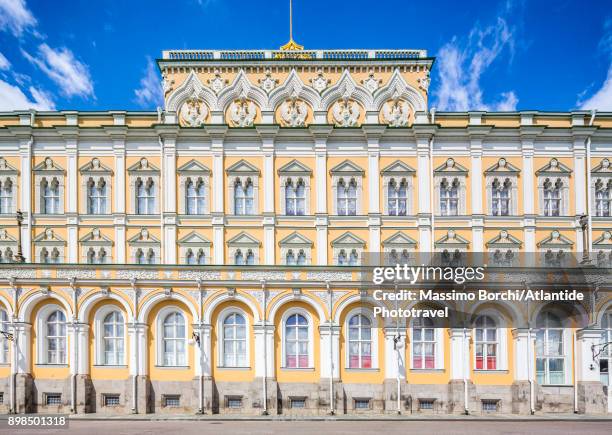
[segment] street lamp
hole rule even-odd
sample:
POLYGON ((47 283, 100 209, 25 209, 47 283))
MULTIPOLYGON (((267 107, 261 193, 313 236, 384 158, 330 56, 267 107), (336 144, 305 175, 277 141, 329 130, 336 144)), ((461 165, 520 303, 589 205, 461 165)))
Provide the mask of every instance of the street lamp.
POLYGON ((15 257, 16 262, 19 263, 25 263, 25 257, 23 256, 22 247, 22 233, 21 229, 23 221, 23 214, 19 209, 16 214, 16 218, 18 227, 18 240, 17 253, 15 257))

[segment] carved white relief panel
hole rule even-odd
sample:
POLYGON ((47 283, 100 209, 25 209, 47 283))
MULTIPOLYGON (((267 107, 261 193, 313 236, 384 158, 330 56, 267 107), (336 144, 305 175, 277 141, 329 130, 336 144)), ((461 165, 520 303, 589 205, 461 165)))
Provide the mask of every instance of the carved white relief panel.
POLYGON ((189 127, 200 127, 204 122, 208 115, 209 111, 205 103, 199 98, 194 95, 183 103, 179 112, 179 118, 181 125, 189 127))
POLYGON ((393 100, 389 101, 383 105, 382 112, 384 122, 393 127, 403 127, 407 126, 409 121, 410 115, 410 108, 409 104, 405 101, 398 98, 394 98, 393 100))
POLYGON ((294 97, 292 97, 282 103, 279 109, 279 113, 282 125, 288 127, 301 127, 305 126, 306 118, 308 114, 308 107, 306 103, 294 97))
POLYGON ((233 101, 229 107, 228 114, 230 124, 234 127, 249 127, 253 125, 257 112, 257 107, 254 102, 243 98, 233 101))
POLYGON ((343 127, 352 127, 357 126, 361 112, 361 108, 357 102, 348 98, 344 97, 333 104, 331 109, 333 120, 336 126, 343 127))

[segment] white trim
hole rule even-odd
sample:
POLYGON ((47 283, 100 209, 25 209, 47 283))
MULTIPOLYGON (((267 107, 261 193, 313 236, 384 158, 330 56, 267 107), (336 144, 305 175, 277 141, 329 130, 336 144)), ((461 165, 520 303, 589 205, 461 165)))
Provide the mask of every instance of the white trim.
POLYGON ((230 306, 223 309, 218 315, 216 325, 217 341, 216 345, 217 349, 217 359, 216 363, 218 368, 230 368, 234 369, 245 368, 250 368, 252 363, 250 357, 252 331, 252 327, 250 323, 249 317, 243 309, 234 306, 230 306), (224 342, 225 341, 223 325, 226 318, 233 313, 240 314, 245 320, 246 360, 246 366, 224 366, 224 342))
POLYGON ((182 368, 190 366, 189 356, 188 333, 189 325, 188 318, 185 311, 177 305, 170 305, 165 307, 164 307, 158 311, 155 321, 156 328, 155 332, 156 360, 156 365, 163 367, 175 367, 182 368), (163 348, 164 340, 163 324, 166 317, 174 312, 178 312, 182 315, 184 322, 185 336, 183 337, 184 341, 185 365, 183 366, 172 365, 172 366, 164 364, 163 348))
POLYGON ((305 369, 315 369, 314 354, 314 323, 312 317, 308 311, 302 308, 296 307, 289 307, 283 314, 280 320, 280 325, 281 329, 280 333, 281 339, 281 357, 280 366, 282 370, 286 368, 294 370, 305 369), (306 319, 308 324, 308 367, 297 367, 295 368, 286 366, 286 335, 286 322, 289 316, 296 314, 303 315, 306 319))
POLYGON ((349 322, 352 317, 359 314, 366 316, 371 321, 371 369, 379 369, 378 349, 378 333, 381 326, 370 308, 364 307, 355 307, 346 314, 343 326, 344 335, 345 359, 345 369, 354 370, 358 370, 360 369, 350 367, 350 351, 349 322))
POLYGON ((115 305, 108 304, 101 307, 95 312, 94 317, 94 360, 96 365, 109 366, 113 366, 105 364, 104 357, 104 320, 107 315, 115 311, 120 313, 123 320, 123 360, 114 365, 127 365, 128 334, 127 333, 128 325, 126 320, 126 316, 124 311, 115 305))
POLYGON ((65 321, 65 338, 64 361, 59 363, 61 365, 65 365, 69 364, 70 357, 69 350, 69 339, 72 339, 68 326, 70 321, 65 309, 59 304, 52 302, 43 306, 37 313, 36 326, 36 344, 37 354, 36 363, 42 365, 52 364, 48 360, 47 322, 48 318, 54 311, 59 311, 64 315, 65 321))
MULTIPOLYGON (((496 310, 489 308, 474 314, 474 320, 472 323, 472 337, 473 341, 472 352, 472 362, 474 370, 492 372, 502 370, 508 370, 508 335, 507 331, 508 327, 502 326, 508 323, 504 321, 504 316, 496 310), (490 370, 485 368, 481 369, 476 369, 476 320, 482 316, 486 316, 490 318, 495 322, 497 351, 496 357, 497 359, 496 369, 490 370)), ((486 367, 486 364, 482 367, 486 367)))

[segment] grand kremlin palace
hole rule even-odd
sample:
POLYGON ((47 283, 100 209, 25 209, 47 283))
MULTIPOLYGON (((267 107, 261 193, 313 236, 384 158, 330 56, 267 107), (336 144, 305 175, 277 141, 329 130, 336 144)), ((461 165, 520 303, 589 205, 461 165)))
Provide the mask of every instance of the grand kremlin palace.
POLYGON ((612 259, 612 112, 437 112, 427 106, 432 58, 423 50, 302 50, 225 51, 191 50, 165 51, 159 61, 165 106, 154 112, 106 111, 0 112, 0 258, 0 412, 129 414, 134 413, 224 413, 296 415, 426 413, 453 414, 607 413, 612 411, 609 370, 612 353, 612 298, 608 276, 612 259), (376 301, 360 288, 362 253, 382 252, 409 260, 416 252, 490 252, 492 264, 509 270, 503 283, 513 288, 537 288, 551 270, 582 268, 589 298, 573 305, 472 302, 464 307, 462 327, 441 328, 425 320, 393 322, 372 315, 376 301), (539 262, 511 268, 516 253, 538 253, 539 262), (583 261, 575 267, 564 263, 574 255, 583 261))

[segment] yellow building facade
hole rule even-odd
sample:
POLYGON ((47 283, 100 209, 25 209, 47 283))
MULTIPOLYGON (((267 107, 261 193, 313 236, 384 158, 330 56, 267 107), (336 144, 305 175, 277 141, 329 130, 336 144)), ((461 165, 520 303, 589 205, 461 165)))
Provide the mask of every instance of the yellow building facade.
POLYGON ((0 339, 0 405, 6 412, 203 413, 323 414, 328 413, 485 413, 610 412, 608 367, 612 354, 603 344, 612 340, 612 301, 607 273, 612 264, 612 113, 581 112, 437 112, 427 106, 432 61, 423 50, 165 51, 159 62, 165 105, 156 112, 0 112, 0 325, 12 337, 0 339), (511 268, 521 253, 531 253, 536 260, 507 272, 503 279, 510 287, 525 288, 547 282, 545 270, 580 270, 589 301, 570 308, 543 303, 524 308, 500 303, 467 304, 461 328, 405 320, 389 322, 372 314, 378 302, 362 288, 364 254, 379 253, 408 261, 421 251, 456 257, 469 252, 486 253, 495 268, 511 268), (20 245, 27 262, 15 264, 20 245), (14 218, 17 209, 25 215, 21 227, 14 218), (572 264, 572 252, 587 262, 572 264))

